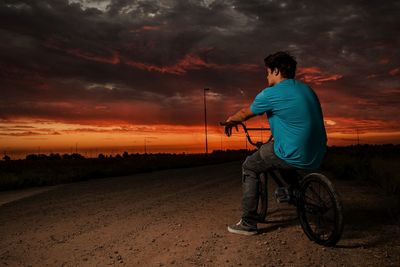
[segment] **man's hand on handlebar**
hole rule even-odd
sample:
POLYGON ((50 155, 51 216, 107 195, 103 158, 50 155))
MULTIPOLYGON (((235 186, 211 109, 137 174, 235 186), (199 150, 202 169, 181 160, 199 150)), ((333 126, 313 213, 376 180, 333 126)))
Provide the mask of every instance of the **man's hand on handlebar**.
MULTIPOLYGON (((238 130, 238 125, 240 125, 243 129, 250 144, 254 145, 258 148, 260 148, 263 143, 262 141, 258 142, 253 142, 250 137, 250 136, 247 131, 262 131, 264 130, 269 132, 270 128, 261 128, 263 127, 257 128, 247 128, 245 124, 241 121, 231 120, 231 118, 229 118, 224 122, 220 122, 220 125, 225 127, 224 128, 225 134, 229 137, 232 133, 232 128, 235 127, 237 132, 238 130)), ((268 141, 269 142, 273 139, 272 135, 271 135, 268 141)))
POLYGON ((238 130, 237 124, 240 122, 234 121, 226 121, 224 122, 220 122, 220 125, 225 126, 224 129, 225 133, 228 137, 231 136, 232 132, 232 129, 234 126, 237 132, 238 130))

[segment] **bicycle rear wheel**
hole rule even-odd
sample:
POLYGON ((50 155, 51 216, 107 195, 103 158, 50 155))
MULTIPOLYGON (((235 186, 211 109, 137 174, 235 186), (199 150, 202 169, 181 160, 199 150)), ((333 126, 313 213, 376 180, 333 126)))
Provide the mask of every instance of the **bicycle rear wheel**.
POLYGON ((318 173, 311 173, 304 177, 300 186, 300 196, 297 208, 300 223, 305 233, 309 239, 321 245, 328 246, 334 246, 340 239, 343 229, 343 220, 342 207, 338 195, 329 179, 323 175, 318 173))
POLYGON ((257 213, 259 218, 259 222, 265 222, 265 220, 268 208, 268 197, 267 182, 267 178, 266 174, 262 173, 259 177, 259 199, 257 209, 257 213))

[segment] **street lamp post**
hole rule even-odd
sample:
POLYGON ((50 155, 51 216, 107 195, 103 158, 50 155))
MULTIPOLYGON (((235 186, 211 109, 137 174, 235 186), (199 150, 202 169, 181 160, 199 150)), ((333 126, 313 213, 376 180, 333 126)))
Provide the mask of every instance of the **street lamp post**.
POLYGON ((207 119, 206 102, 206 91, 207 91, 211 90, 208 88, 204 88, 204 110, 205 126, 205 152, 207 156, 208 152, 208 147, 207 130, 207 119))

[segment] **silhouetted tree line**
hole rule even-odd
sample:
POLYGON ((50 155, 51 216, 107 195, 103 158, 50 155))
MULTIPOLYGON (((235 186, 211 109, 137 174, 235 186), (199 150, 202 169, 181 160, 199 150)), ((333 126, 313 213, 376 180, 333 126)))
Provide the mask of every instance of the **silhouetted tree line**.
POLYGON ((31 154, 27 155, 25 159, 28 160, 61 160, 80 159, 85 159, 85 157, 78 153, 66 154, 61 155, 58 153, 52 153, 48 155, 44 154, 31 154))
MULTIPOLYGON (((185 153, 180 154, 172 153, 145 153, 147 154, 134 153, 130 154, 126 151, 121 154, 111 155, 107 155, 102 153, 98 154, 97 158, 102 160, 111 159, 123 159, 143 157, 167 157, 179 155, 182 156, 188 155, 185 153)), ((81 160, 87 158, 78 153, 66 154, 52 153, 48 155, 46 154, 30 154, 25 157, 25 160, 33 161, 38 160, 81 160)), ((246 149, 233 150, 227 149, 229 150, 214 150, 210 155, 217 155, 238 154, 248 153, 246 149)), ((10 156, 4 156, 2 160, 10 160, 10 156)))
MULTIPOLYGON (((340 153, 360 155, 367 156, 375 155, 396 156, 400 155, 400 145, 386 144, 384 145, 359 145, 343 146, 332 146, 328 148, 328 153, 340 153)), ((102 153, 98 154, 97 158, 102 160, 109 159, 124 159, 142 157, 166 157, 179 155, 181 156, 185 156, 185 153, 180 154, 172 153, 148 153, 144 154, 134 153, 130 154, 126 151, 121 154, 111 155, 107 155, 102 153)), ((86 158, 78 153, 65 154, 53 153, 48 154, 50 155, 42 154, 30 154, 25 157, 25 160, 81 160, 86 158)), ((225 150, 215 150, 210 154, 216 156, 220 155, 235 154, 242 154, 251 153, 252 151, 241 149, 236 150, 230 149, 225 150)), ((11 159, 8 155, 4 155, 2 159, 5 161, 10 161, 11 159)))
POLYGON ((235 150, 228 149, 226 150, 213 150, 211 154, 213 155, 228 154, 247 153, 255 152, 252 150, 241 149, 235 150))

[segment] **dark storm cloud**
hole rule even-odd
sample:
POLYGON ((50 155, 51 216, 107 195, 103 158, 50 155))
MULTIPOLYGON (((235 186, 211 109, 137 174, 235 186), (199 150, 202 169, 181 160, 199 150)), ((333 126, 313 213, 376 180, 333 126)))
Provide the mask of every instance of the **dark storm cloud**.
POLYGON ((398 1, 298 1, 127 1, 88 0, 84 1, 27 1, 1 1, 0 6, 0 80, 1 86, 0 115, 3 119, 17 117, 34 117, 65 121, 93 120, 98 119, 134 122, 191 124, 201 120, 202 87, 211 87, 218 97, 210 102, 215 111, 211 116, 215 121, 223 119, 233 108, 249 101, 264 85, 262 58, 278 49, 292 52, 299 61, 299 78, 309 82, 320 95, 326 115, 333 117, 347 117, 363 119, 392 119, 399 99, 399 39, 397 30, 399 7, 398 1), (129 112, 129 106, 141 103, 155 106, 148 108, 149 116, 129 112), (226 101, 232 104, 221 109, 226 101), (243 89, 247 94, 238 94, 243 89))

